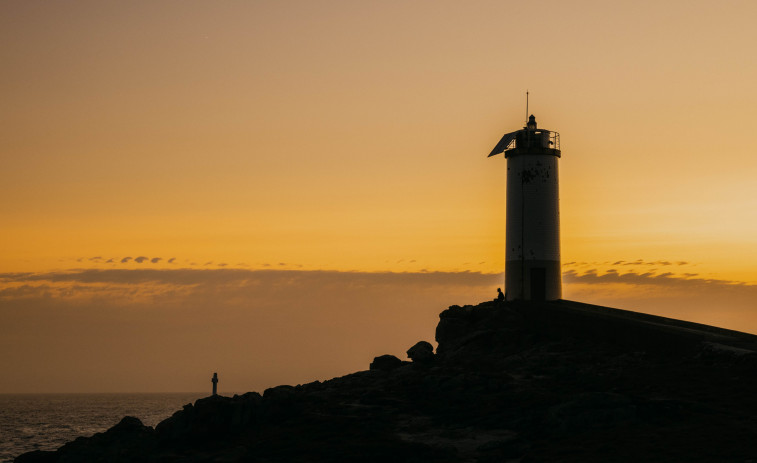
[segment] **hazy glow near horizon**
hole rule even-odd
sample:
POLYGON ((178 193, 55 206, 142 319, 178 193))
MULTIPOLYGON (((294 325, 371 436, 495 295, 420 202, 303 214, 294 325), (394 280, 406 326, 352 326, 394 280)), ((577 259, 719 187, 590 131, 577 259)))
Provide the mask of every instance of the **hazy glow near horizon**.
MULTIPOLYGON (((2 56, 0 127, 0 273, 67 271, 71 269, 269 269, 415 273, 460 272, 500 273, 504 266, 504 160, 485 157, 501 135, 524 125, 526 88, 531 92, 530 109, 541 127, 561 132, 561 222, 564 271, 576 276, 609 275, 602 290, 588 279, 566 282, 567 295, 659 313, 661 305, 648 305, 631 279, 643 275, 751 286, 757 283, 757 159, 752 127, 757 121, 757 61, 753 59, 755 3, 750 1, 478 2, 294 2, 5 2, 0 5, 2 56), (623 284, 609 283, 614 272, 630 274, 623 284)), ((19 286, 40 284, 0 279, 0 309, 0 320, 18 320, 14 307, 19 286)), ((722 318, 733 327, 752 319, 748 311, 722 318)), ((11 358, 13 350, 2 350, 0 359, 11 358)))

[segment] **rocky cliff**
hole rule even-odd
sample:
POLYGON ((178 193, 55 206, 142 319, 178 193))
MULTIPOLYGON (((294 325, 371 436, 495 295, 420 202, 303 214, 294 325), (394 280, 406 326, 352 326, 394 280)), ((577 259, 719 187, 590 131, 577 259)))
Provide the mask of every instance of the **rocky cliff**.
POLYGON ((369 369, 323 382, 278 387, 234 397, 209 397, 185 406, 153 429, 128 416, 108 431, 71 442, 53 452, 32 452, 16 458, 17 462, 302 462, 460 462, 757 461, 757 336, 686 322, 566 301, 543 303, 484 303, 477 306, 453 306, 441 313, 436 332, 437 349, 423 341, 408 349, 409 362, 388 355, 375 358, 369 369))

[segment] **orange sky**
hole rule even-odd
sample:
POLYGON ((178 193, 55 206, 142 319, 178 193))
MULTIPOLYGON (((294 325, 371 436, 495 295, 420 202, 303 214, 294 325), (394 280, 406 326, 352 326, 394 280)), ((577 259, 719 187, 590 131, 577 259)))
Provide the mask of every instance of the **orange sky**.
MULTIPOLYGON (((504 160, 485 157, 502 134, 524 125, 526 88, 531 91, 531 109, 541 127, 561 132, 561 225, 566 297, 659 313, 672 303, 666 298, 655 303, 634 284, 579 280, 582 275, 625 273, 693 280, 679 295, 710 290, 707 281, 751 287, 757 282, 757 159, 752 134, 757 115, 755 2, 739 1, 415 2, 354 2, 346 1, 3 2, 0 6, 1 104, 0 109, 0 273, 49 272, 77 269, 271 269, 376 272, 501 272, 504 258, 504 160)), ((751 321, 749 289, 734 314, 708 318, 699 310, 676 312, 676 316, 757 331, 751 321)), ((43 283, 0 277, 0 288, 14 289, 0 298, 0 322, 20 323, 18 288, 43 283)), ((34 362, 8 347, 0 352, 0 369, 34 362)), ((474 303, 493 292, 476 287, 471 300, 448 303, 474 303)), ((17 334, 14 342, 32 346, 31 338, 17 334)), ((0 383, 0 392, 26 387, 0 383)), ((74 380, 66 390, 85 388, 74 380)), ((165 383, 164 391, 182 387, 165 383)))

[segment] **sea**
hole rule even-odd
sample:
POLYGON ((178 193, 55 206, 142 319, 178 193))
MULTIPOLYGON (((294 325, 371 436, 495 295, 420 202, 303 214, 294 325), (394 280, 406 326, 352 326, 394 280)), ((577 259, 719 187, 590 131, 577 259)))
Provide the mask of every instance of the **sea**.
POLYGON ((0 462, 12 462, 14 458, 23 453, 34 450, 54 450, 79 436, 88 436, 104 431, 118 423, 125 415, 139 418, 145 425, 152 426, 169 417, 183 406, 209 394, 205 393, 157 393, 83 394, 0 394, 0 462))

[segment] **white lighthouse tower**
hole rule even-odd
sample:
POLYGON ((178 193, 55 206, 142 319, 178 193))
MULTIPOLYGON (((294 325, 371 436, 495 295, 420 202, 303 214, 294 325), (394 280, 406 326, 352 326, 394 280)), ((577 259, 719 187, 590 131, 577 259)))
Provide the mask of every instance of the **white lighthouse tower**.
POLYGON ((562 299, 561 284, 558 160, 561 156, 559 133, 538 128, 535 119, 531 114, 526 126, 521 130, 505 134, 489 155, 494 156, 504 152, 507 163, 505 287, 508 300, 551 300, 562 299))

